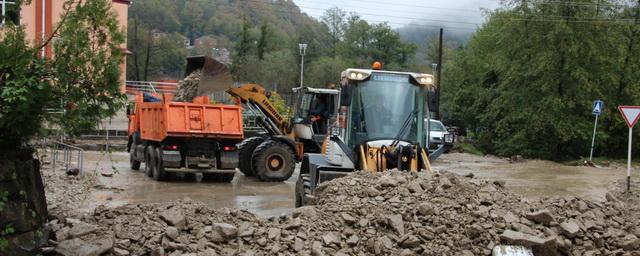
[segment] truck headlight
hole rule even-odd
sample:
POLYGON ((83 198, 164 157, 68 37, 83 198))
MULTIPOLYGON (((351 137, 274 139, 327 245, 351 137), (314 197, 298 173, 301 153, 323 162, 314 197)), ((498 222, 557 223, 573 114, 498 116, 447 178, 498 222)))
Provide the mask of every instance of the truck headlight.
POLYGON ((428 86, 432 86, 434 83, 434 78, 432 75, 428 74, 414 74, 413 76, 416 81, 419 85, 428 86))

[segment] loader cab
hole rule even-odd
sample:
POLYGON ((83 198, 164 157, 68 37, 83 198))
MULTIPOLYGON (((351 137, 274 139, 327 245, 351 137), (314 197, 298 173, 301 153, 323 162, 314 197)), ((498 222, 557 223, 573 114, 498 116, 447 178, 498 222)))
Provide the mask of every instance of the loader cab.
POLYGON ((338 108, 339 90, 333 89, 314 88, 306 87, 299 87, 293 89, 295 97, 294 109, 292 111, 292 123, 297 137, 304 139, 313 139, 318 136, 320 140, 327 135, 329 129, 329 125, 335 121, 336 115, 338 108))
POLYGON ((426 112, 425 108, 428 89, 433 86, 433 77, 428 74, 361 69, 348 69, 343 72, 341 81, 342 91, 340 115, 346 117, 341 124, 343 142, 353 151, 360 145, 367 144, 378 147, 387 146, 396 140, 404 144, 424 146, 426 125, 422 118, 426 112))

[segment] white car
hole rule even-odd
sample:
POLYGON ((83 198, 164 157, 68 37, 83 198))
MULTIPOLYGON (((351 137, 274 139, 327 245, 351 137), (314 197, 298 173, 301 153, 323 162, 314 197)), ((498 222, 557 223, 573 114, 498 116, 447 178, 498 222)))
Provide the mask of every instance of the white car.
POLYGON ((444 143, 450 144, 453 143, 453 134, 452 134, 448 132, 446 127, 438 120, 430 120, 429 125, 429 131, 430 129, 429 136, 430 141, 429 145, 437 146, 444 143), (447 137, 447 139, 445 142, 445 137, 447 137))

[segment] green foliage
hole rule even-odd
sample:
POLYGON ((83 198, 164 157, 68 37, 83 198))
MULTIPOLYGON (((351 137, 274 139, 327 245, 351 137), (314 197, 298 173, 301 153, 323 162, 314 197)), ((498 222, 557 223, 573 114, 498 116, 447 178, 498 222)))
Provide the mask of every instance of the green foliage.
POLYGON ((284 99, 276 92, 271 90, 269 99, 272 103, 280 115, 287 119, 289 118, 291 110, 285 103, 286 103, 284 99))
POLYGON ((24 139, 30 138, 38 132, 43 115, 43 109, 52 102, 52 89, 47 80, 48 71, 43 60, 38 58, 38 49, 28 46, 23 29, 19 26, 4 26, 4 35, 0 43, 0 66, 0 146, 16 146, 24 139))
MULTIPOLYGON (((588 153, 593 125, 591 106, 593 100, 602 99, 607 104, 599 128, 596 153, 616 155, 625 151, 626 128, 616 109, 619 104, 639 104, 640 94, 640 54, 640 28, 639 24, 598 21, 588 22, 571 22, 575 19, 593 16, 598 5, 595 0, 584 0, 589 5, 549 5, 524 1, 514 1, 490 14, 488 21, 472 38, 467 46, 455 53, 452 60, 444 65, 442 107, 447 119, 454 124, 480 131, 479 146, 486 152, 502 155, 520 154, 529 157, 552 159, 574 158, 588 153), (552 16, 549 21, 539 21, 542 14, 552 16)), ((609 1, 599 1, 601 7, 597 19, 640 18, 630 9, 613 9, 609 1)))
MULTIPOLYGON (((16 147, 32 138, 41 128, 44 119, 72 134, 95 125, 100 119, 114 114, 122 104, 124 97, 120 92, 119 67, 123 54, 120 46, 125 37, 120 33, 115 15, 111 10, 111 3, 105 0, 87 1, 82 2, 69 0, 64 3, 65 11, 61 18, 62 22, 56 29, 54 44, 54 60, 44 59, 39 56, 41 45, 31 46, 25 41, 25 35, 21 27, 9 25, 4 28, 4 34, 0 43, 0 88, 0 146, 16 147), (45 109, 58 109, 64 113, 45 115, 45 109)), ((51 40, 44 41, 50 44, 51 40)))

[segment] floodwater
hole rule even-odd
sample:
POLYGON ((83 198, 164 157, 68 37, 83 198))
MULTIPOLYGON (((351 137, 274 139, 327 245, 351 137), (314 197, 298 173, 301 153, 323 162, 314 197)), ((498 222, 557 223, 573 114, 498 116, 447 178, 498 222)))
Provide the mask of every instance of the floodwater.
POLYGON ((434 169, 450 171, 462 175, 473 173, 474 177, 506 181, 506 188, 517 194, 533 199, 544 197, 572 195, 596 201, 603 201, 610 186, 615 182, 626 177, 626 167, 606 167, 568 166, 549 161, 539 160, 525 160, 520 162, 512 163, 505 159, 490 156, 484 157, 460 153, 443 154, 433 165, 434 169))
MULTIPOLYGON (((154 203, 172 201, 187 198, 201 202, 213 208, 234 207, 248 210, 262 216, 274 216, 291 212, 294 206, 295 181, 297 180, 297 170, 291 178, 285 182, 259 182, 254 178, 246 177, 238 171, 231 183, 198 182, 179 179, 171 181, 158 182, 148 177, 142 172, 129 170, 128 154, 124 152, 115 152, 110 155, 97 152, 85 152, 85 171, 96 171, 100 173, 115 173, 112 177, 99 177, 106 188, 93 191, 87 206, 80 210, 90 211, 98 205, 117 206, 129 203, 154 203)), ((576 166, 567 166, 548 161, 530 160, 513 164, 504 159, 493 157, 481 157, 468 154, 452 153, 441 156, 432 166, 437 170, 445 170, 464 175, 472 172, 477 178, 497 179, 506 181, 506 188, 532 199, 550 196, 574 195, 598 201, 604 200, 604 196, 609 186, 626 175, 626 169, 618 167, 599 168, 576 166)))

